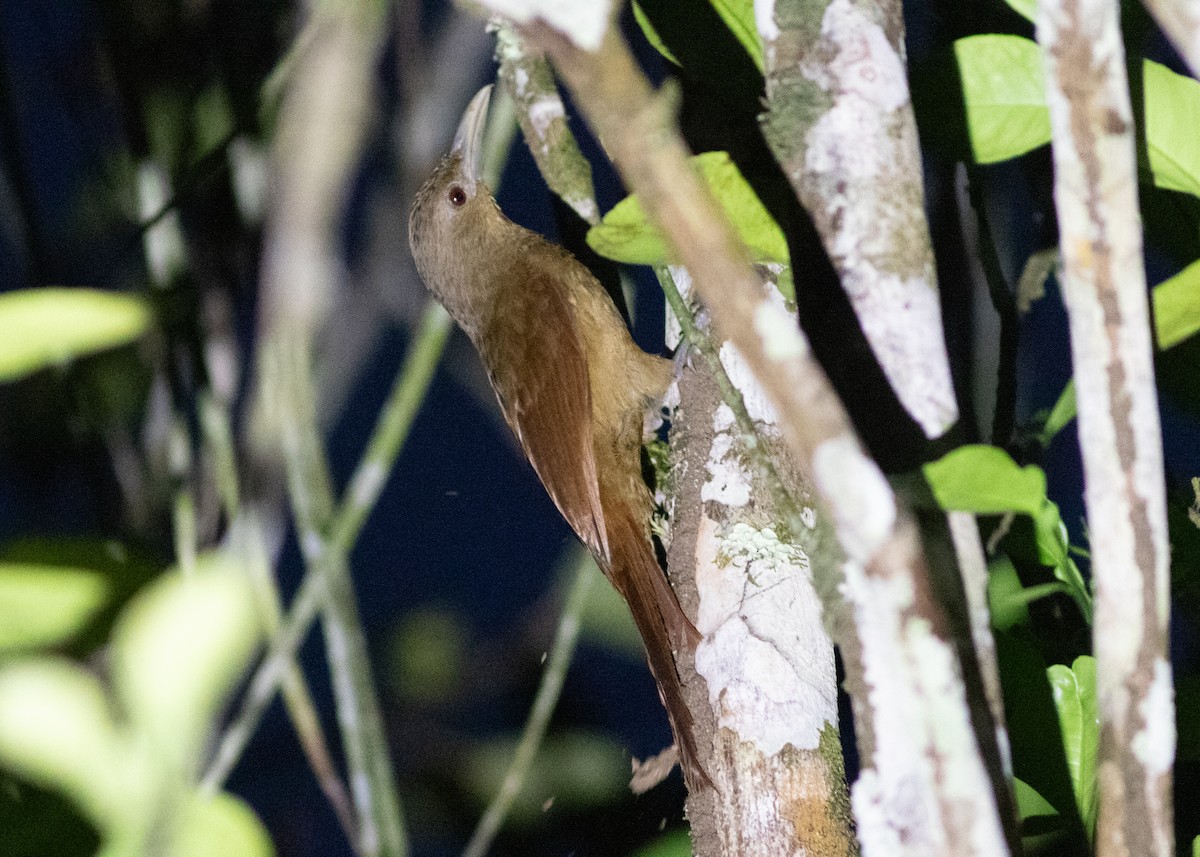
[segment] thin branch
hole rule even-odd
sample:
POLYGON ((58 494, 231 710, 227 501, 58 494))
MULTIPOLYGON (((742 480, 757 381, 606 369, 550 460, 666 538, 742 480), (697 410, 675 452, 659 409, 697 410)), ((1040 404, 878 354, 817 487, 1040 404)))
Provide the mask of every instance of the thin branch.
POLYGON ((280 114, 273 159, 277 180, 264 246, 260 316, 262 350, 257 381, 258 438, 282 452, 297 535, 306 565, 322 577, 326 597, 323 614, 326 649, 358 823, 357 849, 367 857, 402 857, 408 850, 381 712, 375 695, 368 651, 357 609, 346 554, 330 542, 334 500, 316 417, 312 366, 313 344, 339 274, 338 236, 347 194, 374 104, 374 72, 386 25, 385 5, 375 0, 343 4, 316 4, 312 10, 313 40, 296 59, 280 114))
POLYGON ((559 698, 568 668, 574 652, 580 631, 581 618, 596 571, 593 558, 585 550, 577 549, 574 575, 536 696, 512 759, 501 782, 501 786, 484 813, 463 853, 463 857, 484 857, 494 840, 526 780, 529 770, 546 733, 550 719, 559 698))
POLYGON ((1040 0, 1037 13, 1037 37, 1044 50, 1055 172, 1055 201, 1061 233, 1062 285, 1070 326, 1095 596, 1093 639, 1096 659, 1099 726, 1097 854, 1106 857, 1137 853, 1164 856, 1174 854, 1171 785, 1175 738, 1171 665, 1168 660, 1169 562, 1164 473, 1138 202, 1135 132, 1116 0, 1040 0))
MULTIPOLYGON (((421 324, 367 446, 367 452, 351 478, 348 489, 331 528, 331 540, 338 550, 349 551, 383 488, 427 392, 451 328, 448 316, 436 301, 430 300, 421 324)), ((226 729, 204 781, 222 782, 244 750, 279 687, 287 668, 319 613, 324 591, 321 579, 315 573, 307 573, 293 600, 286 618, 272 637, 268 650, 250 682, 239 710, 226 729)))

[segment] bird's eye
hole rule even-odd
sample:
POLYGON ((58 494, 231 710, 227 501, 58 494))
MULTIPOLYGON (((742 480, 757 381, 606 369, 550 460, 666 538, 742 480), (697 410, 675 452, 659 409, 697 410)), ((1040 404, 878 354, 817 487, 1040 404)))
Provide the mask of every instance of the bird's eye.
POLYGON ((466 203, 467 198, 466 194, 462 187, 458 185, 453 185, 449 188, 448 195, 449 202, 456 207, 459 207, 466 203))

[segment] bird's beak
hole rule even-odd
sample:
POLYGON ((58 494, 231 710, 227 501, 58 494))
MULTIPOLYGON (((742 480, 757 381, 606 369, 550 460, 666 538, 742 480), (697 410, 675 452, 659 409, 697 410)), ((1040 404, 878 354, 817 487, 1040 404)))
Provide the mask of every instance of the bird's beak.
POLYGON ((462 158, 462 169, 465 176, 473 183, 481 179, 483 138, 492 84, 488 84, 479 90, 465 110, 457 130, 451 149, 451 154, 460 154, 462 158))

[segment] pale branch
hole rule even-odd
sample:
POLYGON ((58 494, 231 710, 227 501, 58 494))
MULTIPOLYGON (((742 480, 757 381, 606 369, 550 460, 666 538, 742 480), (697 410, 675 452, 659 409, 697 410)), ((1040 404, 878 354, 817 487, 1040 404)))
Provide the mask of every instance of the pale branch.
MULTIPOLYGON (((712 372, 683 368, 671 420, 671 466, 664 482, 670 516, 668 563, 685 605, 694 603, 697 629, 705 636, 694 653, 680 653, 686 696, 702 735, 702 760, 717 788, 689 794, 687 805, 696 857, 804 853, 821 857, 845 857, 856 853, 839 734, 833 646, 821 623, 822 604, 813 584, 813 567, 822 563, 835 568, 842 558, 833 540, 818 535, 815 509, 800 506, 776 473, 774 457, 784 464, 774 410, 732 347, 717 350, 705 331, 700 330, 670 275, 659 275, 683 336, 706 355, 712 372)), ((788 484, 804 484, 797 474, 789 473, 788 484)))
POLYGON ((976 742, 953 641, 946 637, 946 621, 929 588, 928 575, 913 523, 875 463, 864 452, 846 414, 790 313, 768 299, 731 226, 693 171, 668 102, 656 97, 619 34, 610 29, 595 52, 583 51, 568 38, 541 22, 522 29, 525 36, 545 51, 606 146, 629 189, 635 192, 693 277, 721 335, 731 339, 779 413, 782 438, 812 482, 847 559, 839 595, 825 606, 844 653, 862 741, 864 769, 851 794, 860 836, 867 854, 1004 854, 1007 850, 988 776, 976 742))
POLYGON ((934 258, 925 215, 921 160, 904 59, 903 22, 899 0, 872 0, 864 3, 847 0, 777 0, 755 9, 764 49, 767 108, 762 118, 764 136, 799 198, 812 217, 871 348, 901 403, 930 439, 941 435, 957 420, 958 413, 944 340, 934 258))
POLYGON ((1186 63, 1194 76, 1200 77, 1200 3, 1195 0, 1143 0, 1143 4, 1152 15, 1186 63))
POLYGON ((402 857, 407 847, 386 737, 372 681, 369 657, 354 598, 347 557, 330 539, 333 510, 332 491, 316 417, 312 364, 315 335, 326 314, 339 273, 338 235, 345 203, 374 102, 374 69, 385 31, 384 6, 376 0, 339 5, 316 4, 311 11, 314 37, 296 60, 280 112, 273 153, 276 180, 264 243, 260 321, 261 350, 255 415, 260 443, 282 452, 298 539, 306 565, 321 574, 326 595, 323 614, 327 653, 354 804, 358 816, 356 850, 367 857, 402 857))
POLYGON ((1171 783, 1175 744, 1172 673, 1168 658, 1169 558, 1163 462, 1138 202, 1135 132, 1116 0, 1040 0, 1037 12, 1037 37, 1044 50, 1062 264, 1062 286, 1069 319, 1095 596, 1093 637, 1100 733, 1097 779, 1099 794, 1096 851, 1102 857, 1174 854, 1171 783))
POLYGON ((516 106, 518 121, 528 147, 548 187, 589 224, 597 223, 599 218, 590 165, 583 156, 568 126, 564 106, 548 62, 539 53, 529 51, 513 25, 501 18, 496 18, 491 25, 496 35, 496 58, 499 64, 497 78, 516 106))
MULTIPOLYGON (((934 256, 926 218, 920 145, 907 80, 903 18, 900 0, 816 0, 777 0, 756 6, 756 21, 764 49, 766 110, 761 119, 765 138, 817 228, 865 336, 899 400, 930 439, 942 435, 959 417, 945 343, 934 256)), ((956 513, 947 516, 956 568, 933 568, 937 590, 955 621, 948 632, 958 640, 970 706, 983 731, 979 735, 995 792, 1000 795, 1009 846, 1017 847, 1018 838, 1009 790, 1007 740, 986 597, 986 566, 982 544, 972 515, 956 513), (961 584, 950 578, 961 573, 961 584)))

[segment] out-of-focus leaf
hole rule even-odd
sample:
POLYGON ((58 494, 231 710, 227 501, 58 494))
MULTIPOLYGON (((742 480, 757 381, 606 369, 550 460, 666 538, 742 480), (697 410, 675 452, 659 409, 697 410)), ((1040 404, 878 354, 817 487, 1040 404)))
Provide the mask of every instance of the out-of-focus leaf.
MULTIPOLYGON (((573 731, 547 738, 531 767, 525 786, 513 804, 511 817, 515 823, 527 823, 541 815, 549 799, 558 807, 584 807, 597 805, 626 792, 630 776, 629 757, 614 741, 593 732, 573 731)), ((482 743, 469 753, 460 771, 464 786, 483 805, 496 793, 511 760, 516 744, 515 736, 482 743)))
POLYGON ((1073 379, 1066 386, 1049 413, 1039 437, 1040 442, 1043 448, 1048 447, 1054 437, 1076 417, 1076 394, 1073 379))
POLYGON ((1200 260, 1153 288, 1154 318, 1159 348, 1164 350, 1182 342, 1200 331, 1200 260))
POLYGON ((969 136, 976 161, 981 164, 994 163, 1016 157, 1048 143, 1051 135, 1049 113, 1045 100, 1045 86, 1041 50, 1035 42, 1019 36, 995 34, 984 34, 958 39, 954 45, 965 101, 969 136))
POLYGON ((1012 9, 1032 23, 1034 22, 1035 18, 1037 4, 1036 0, 1004 0, 1012 9))
POLYGON ((56 644, 74 636, 105 606, 111 596, 111 587, 102 573, 92 569, 0 562, 0 650, 29 649, 56 644))
POLYGON ((153 585, 130 604, 114 631, 112 650, 114 682, 135 728, 149 739, 153 748, 182 773, 188 772, 195 763, 205 731, 217 707, 247 664, 260 633, 253 593, 245 575, 229 562, 209 557, 189 578, 173 573, 153 585))
POLYGON ((1069 771, 1079 812, 1090 835, 1094 829, 1096 810, 1096 763, 1099 733, 1099 723, 1096 699, 1095 660, 1089 656, 1080 656, 1070 668, 1060 664, 1050 666, 1047 672, 1059 721, 1069 771))
POLYGON ((38 785, 66 793, 97 825, 110 825, 113 815, 125 812, 137 793, 121 787, 122 742, 101 686, 90 674, 62 659, 38 658, 15 663, 0 669, 0 763, 38 785))
POLYGON ((652 23, 642 9, 640 4, 635 0, 632 5, 634 17, 640 27, 648 42, 667 60, 677 66, 682 65, 662 40, 652 23))
POLYGON ((634 853, 634 857, 689 857, 692 853, 691 837, 687 830, 679 830, 665 834, 634 853))
POLYGON ((758 34, 753 0, 709 0, 715 9, 755 63, 761 73, 765 69, 762 45, 758 34))
POLYGON ((466 630, 453 612, 434 608, 418 611, 407 617, 394 635, 389 646, 390 677, 406 700, 426 704, 446 701, 458 687, 468 655, 466 630))
POLYGON ((1155 184, 1164 189, 1181 191, 1200 197, 1200 136, 1195 132, 1200 120, 1200 83, 1189 77, 1177 74, 1157 63, 1148 60, 1143 63, 1146 138, 1149 161, 1155 184))
MULTIPOLYGON (((753 261, 765 263, 788 263, 787 243, 782 231, 752 190, 726 152, 706 152, 691 159, 710 191, 721 205, 750 251, 753 261)), ((632 195, 618 203, 606 214, 601 222, 589 230, 586 241, 598 254, 617 261, 631 264, 664 265, 672 261, 670 252, 660 232, 650 223, 636 195, 632 195)))
POLYGON ((1011 510, 1031 515, 1037 515, 1046 499, 1046 483, 1044 473, 1034 466, 1019 467, 1004 450, 989 445, 965 445, 952 451, 940 459, 925 465, 924 471, 939 505, 946 510, 968 511, 978 514, 1000 514, 1011 510))
POLYGON ((89 289, 55 288, 33 288, 0 294, 0 329, 4 334, 0 339, 0 382, 16 380, 46 367, 65 363, 74 358, 130 343, 141 337, 150 325, 150 314, 146 303, 136 296, 89 289))
POLYGON ((243 801, 227 793, 219 793, 211 797, 193 795, 179 818, 174 840, 167 853, 171 857, 270 857, 275 853, 270 838, 258 817, 243 801))
POLYGON ((1014 777, 1014 791, 1020 816, 1023 820, 1034 817, 1051 816, 1059 815, 1058 811, 1043 797, 1034 789, 1022 780, 1014 777))

